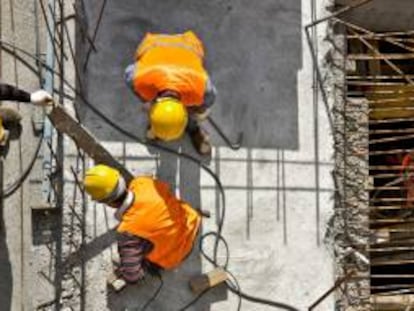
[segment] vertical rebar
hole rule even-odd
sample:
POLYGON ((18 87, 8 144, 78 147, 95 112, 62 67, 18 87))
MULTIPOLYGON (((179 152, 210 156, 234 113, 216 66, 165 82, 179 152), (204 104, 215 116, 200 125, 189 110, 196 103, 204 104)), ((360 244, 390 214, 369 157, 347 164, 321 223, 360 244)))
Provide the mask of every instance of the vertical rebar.
MULTIPOLYGON (((48 148, 43 148, 43 161, 42 159, 43 176, 42 191, 44 200, 50 204, 54 204, 55 198, 52 196, 51 198, 51 186, 47 176, 51 174, 52 170, 52 164, 53 158, 51 153, 48 148)), ((52 16, 52 12, 45 13, 44 18, 46 18, 46 24, 48 28, 48 34, 46 44, 46 64, 48 67, 53 69, 55 64, 55 49, 54 44, 55 22, 54 16, 52 16)), ((53 144, 53 128, 51 122, 45 117, 43 128, 43 133, 44 141, 47 145, 47 143, 53 144)), ((54 72, 51 70, 47 70, 45 74, 45 79, 43 87, 47 92, 53 93, 54 87, 54 72)), ((55 8, 55 2, 52 0, 48 0, 54 11, 55 8)), ((43 7, 42 0, 40 2, 42 9, 43 7)))

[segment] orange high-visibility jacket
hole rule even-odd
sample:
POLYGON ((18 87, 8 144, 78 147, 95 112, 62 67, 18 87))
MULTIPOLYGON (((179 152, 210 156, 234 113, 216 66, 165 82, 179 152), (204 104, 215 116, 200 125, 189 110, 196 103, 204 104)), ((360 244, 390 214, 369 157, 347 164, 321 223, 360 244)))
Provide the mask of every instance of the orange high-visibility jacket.
POLYGON ((135 199, 131 207, 123 214, 121 223, 116 230, 121 233, 127 233, 138 236, 152 242, 153 246, 152 250, 145 258, 167 270, 175 267, 180 264, 191 251, 200 223, 200 215, 186 203, 177 199, 170 191, 169 187, 166 183, 154 179, 150 177, 137 177, 130 183, 129 188, 135 195, 135 199))
POLYGON ((168 90, 177 92, 180 96, 180 100, 186 105, 201 105, 203 101, 208 75, 203 66, 204 51, 202 43, 193 32, 189 31, 182 34, 171 35, 147 33, 137 50, 135 57, 137 64, 134 74, 133 85, 134 91, 140 95, 145 101, 151 101, 155 99, 159 93, 168 90))

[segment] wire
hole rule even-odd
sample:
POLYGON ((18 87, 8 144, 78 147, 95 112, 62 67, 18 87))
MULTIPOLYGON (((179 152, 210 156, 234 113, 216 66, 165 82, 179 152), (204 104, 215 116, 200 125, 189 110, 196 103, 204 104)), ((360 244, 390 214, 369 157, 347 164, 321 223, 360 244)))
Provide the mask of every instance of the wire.
MULTIPOLYGON (((204 237, 212 235, 216 237, 214 245, 213 258, 209 257, 205 252, 202 253, 204 257, 212 263, 215 267, 219 267, 217 260, 218 247, 221 240, 227 247, 226 265, 230 256, 227 243, 221 233, 223 228, 226 209, 226 200, 224 188, 218 176, 206 165, 196 158, 188 154, 165 147, 137 136, 120 126, 115 122, 106 116, 97 108, 92 104, 74 87, 65 79, 61 73, 57 72, 38 57, 10 43, 0 40, 1 43, 14 47, 19 51, 37 61, 41 64, 48 70, 54 73, 81 99, 86 106, 100 118, 113 128, 131 139, 141 144, 154 147, 155 148, 188 160, 196 164, 210 175, 216 183, 220 191, 222 205, 221 212, 217 226, 217 232, 210 232, 202 236, 200 243, 202 248, 204 237)), ((256 297, 246 294, 242 292, 235 277, 228 271, 225 265, 224 270, 232 276, 236 283, 230 282, 226 283, 228 288, 241 299, 242 298, 257 303, 292 311, 298 311, 297 309, 288 305, 281 303, 256 297)), ((151 298, 151 303, 158 296, 162 287, 161 285, 151 298)), ((209 291, 204 291, 197 300, 193 300, 186 308, 190 307, 204 295, 209 291)), ((238 311, 241 307, 241 304, 239 300, 238 311)))
MULTIPOLYGON (((201 244, 206 236, 215 235, 216 237, 215 241, 213 258, 206 256, 205 252, 202 253, 204 257, 216 266, 218 266, 217 261, 218 246, 221 240, 226 246, 227 242, 221 234, 224 223, 226 207, 225 191, 219 178, 213 171, 199 160, 191 155, 174 150, 164 146, 159 145, 150 141, 147 141, 131 133, 121 127, 102 113, 93 105, 83 98, 82 99, 87 107, 91 109, 95 114, 106 122, 106 123, 126 136, 142 144, 156 148, 186 159, 191 161, 197 164, 209 174, 213 178, 217 185, 221 194, 222 202, 221 214, 217 226, 217 232, 210 232, 202 236, 201 244)), ((256 297, 243 293, 238 288, 228 284, 227 282, 227 286, 230 290, 241 298, 257 303, 293 311, 298 311, 297 309, 291 306, 281 303, 256 297)), ((228 263, 229 251, 227 249, 226 263, 228 263)), ((150 299, 154 300, 160 292, 158 292, 150 299)), ((188 308, 202 296, 201 293, 199 298, 187 307, 188 308)), ((224 267, 227 273, 229 271, 224 267)), ((207 292, 206 290, 203 295, 207 292)))
POLYGON ((15 193, 23 184, 25 180, 26 180, 33 168, 37 158, 38 158, 43 141, 43 132, 39 138, 37 146, 29 164, 20 177, 16 179, 13 183, 0 193, 0 198, 4 199, 9 197, 15 193))
POLYGON ((152 296, 145 304, 142 308, 141 311, 145 311, 148 307, 157 297, 160 294, 161 290, 162 289, 164 284, 163 279, 159 271, 156 270, 154 271, 157 277, 159 278, 160 284, 152 296))

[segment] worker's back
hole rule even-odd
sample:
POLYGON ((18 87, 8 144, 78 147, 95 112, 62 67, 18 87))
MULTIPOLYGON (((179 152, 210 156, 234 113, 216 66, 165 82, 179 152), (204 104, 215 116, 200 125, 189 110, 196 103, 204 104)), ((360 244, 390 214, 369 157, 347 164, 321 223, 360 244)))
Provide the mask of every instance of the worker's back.
POLYGON ((186 203, 177 199, 171 192, 167 184, 149 177, 138 177, 130 183, 129 190, 133 192, 135 196, 134 202, 130 208, 123 214, 122 220, 118 228, 118 232, 126 232, 148 240, 153 244, 153 250, 148 254, 147 259, 160 266, 167 269, 176 267, 187 256, 191 250, 200 224, 200 215, 186 203))
POLYGON ((208 76, 203 66, 204 50, 201 42, 193 32, 189 31, 183 34, 173 35, 147 34, 139 46, 136 53, 137 69, 134 74, 134 81, 133 86, 135 91, 146 101, 151 101, 161 92, 167 90, 173 91, 178 93, 182 102, 187 105, 200 105, 203 103, 206 84, 208 76))

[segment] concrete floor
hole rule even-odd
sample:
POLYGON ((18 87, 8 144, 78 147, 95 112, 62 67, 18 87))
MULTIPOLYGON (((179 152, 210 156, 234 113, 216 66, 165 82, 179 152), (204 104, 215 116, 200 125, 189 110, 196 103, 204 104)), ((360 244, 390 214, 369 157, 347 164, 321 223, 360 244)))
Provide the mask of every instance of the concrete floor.
MULTIPOLYGON (((205 160, 223 181, 227 198, 227 215, 224 234, 231 248, 230 269, 238 278, 244 291, 262 297, 289 303, 301 309, 306 308, 334 283, 333 262, 323 243, 323 237, 333 205, 332 198, 333 190, 330 176, 332 151, 328 123, 322 105, 317 112, 312 105, 312 78, 311 61, 301 30, 302 26, 310 21, 310 9, 308 1, 265 1, 253 6, 251 2, 240 5, 234 1, 215 1, 205 5, 198 1, 163 2, 156 6, 151 2, 142 0, 138 8, 133 1, 108 3, 96 41, 99 52, 91 55, 86 76, 88 99, 124 127, 142 136, 145 126, 145 117, 139 113, 137 100, 122 81, 124 67, 129 63, 139 40, 146 31, 172 32, 190 28, 196 30, 205 41, 208 53, 207 64, 218 87, 219 99, 213 110, 213 116, 233 138, 241 126, 246 136, 245 147, 236 152, 228 150, 216 136, 213 159, 205 160), (319 160, 315 163, 315 145, 314 118, 318 119, 318 140, 319 160), (319 171, 319 189, 315 188, 315 164, 319 171)), ((85 108, 83 118, 88 127, 99 137, 105 140, 110 150, 126 162, 127 166, 138 174, 143 170, 170 182, 182 198, 214 213, 219 209, 219 195, 213 181, 195 165, 124 140, 115 132, 85 108)), ((103 258, 111 258, 108 252, 89 265, 89 278, 98 288, 88 290, 86 295, 89 307, 113 310, 139 310, 157 289, 159 282, 156 278, 144 286, 131 287, 119 295, 109 295, 106 300, 97 292, 104 293, 104 277, 101 273, 103 258)), ((150 305, 149 310, 177 310, 193 298, 187 284, 189 276, 209 270, 209 266, 195 250, 191 257, 178 269, 163 274, 164 285, 159 297, 150 305)), ((218 288, 188 310, 220 310, 237 308, 237 298, 223 288, 218 288)), ((100 1, 87 2, 88 27, 94 29, 100 6, 100 1)), ((95 231, 106 232, 100 224, 106 215, 99 208, 86 218, 95 231)), ((188 139, 169 145, 196 156, 188 139)), ((271 310, 264 306, 243 302, 243 310, 271 310)), ((333 310, 333 297, 329 297, 317 310, 333 310)), ((215 229, 214 218, 204 222, 203 233, 215 229)), ((318 2, 319 14, 323 14, 322 3, 318 2)))

